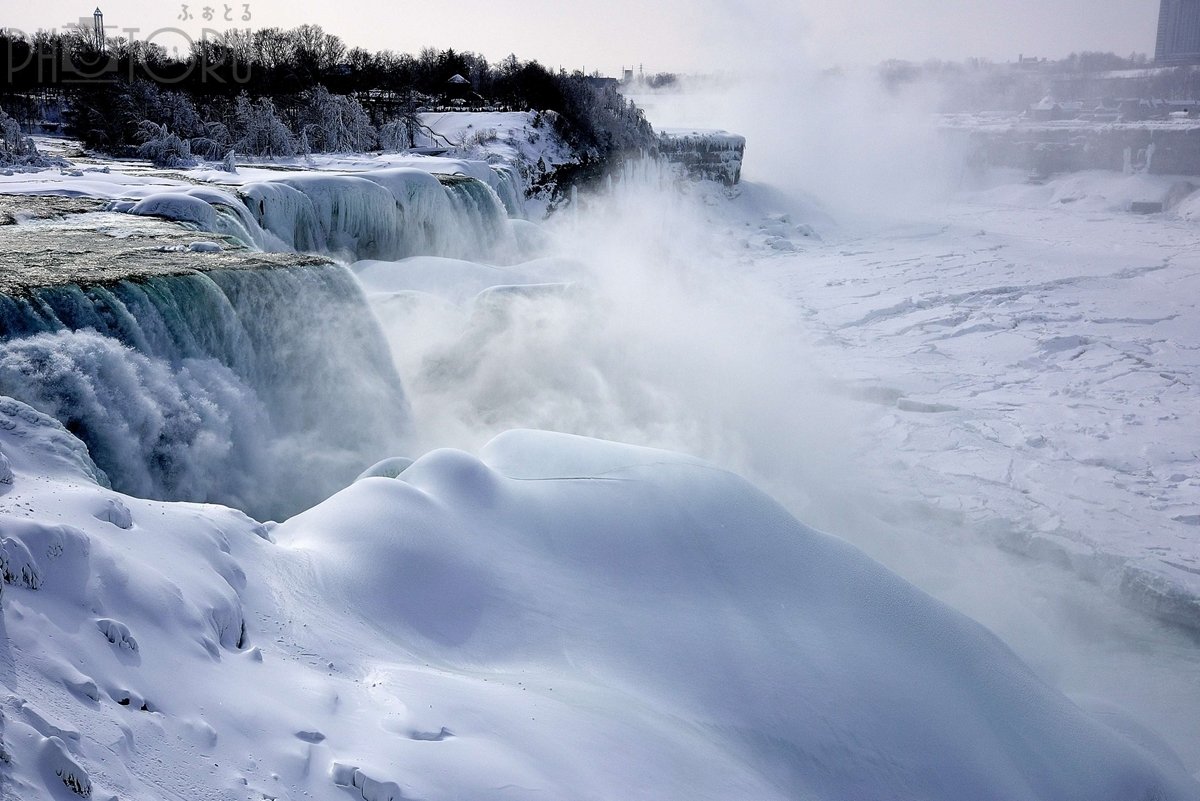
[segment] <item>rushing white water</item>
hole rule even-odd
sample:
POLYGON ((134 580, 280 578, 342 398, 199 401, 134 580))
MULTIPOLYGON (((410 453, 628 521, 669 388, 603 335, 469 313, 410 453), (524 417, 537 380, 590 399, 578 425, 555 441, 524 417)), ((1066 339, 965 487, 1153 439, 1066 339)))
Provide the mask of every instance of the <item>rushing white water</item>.
POLYGON ((364 466, 401 448, 408 428, 407 402, 384 345, 355 281, 343 267, 328 265, 266 270, 233 270, 165 277, 86 288, 71 285, 37 290, 25 298, 0 298, 5 346, 0 353, 0 391, 54 416, 86 443, 116 489, 142 497, 221 502, 264 516, 286 515, 318 500, 351 480, 364 466))

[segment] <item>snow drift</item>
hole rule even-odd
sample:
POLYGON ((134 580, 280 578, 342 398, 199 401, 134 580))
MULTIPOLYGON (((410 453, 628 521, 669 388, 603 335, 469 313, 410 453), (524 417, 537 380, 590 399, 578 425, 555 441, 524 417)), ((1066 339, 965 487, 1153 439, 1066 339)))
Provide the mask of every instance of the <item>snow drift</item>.
POLYGON ((53 467, 26 446, 37 427, 15 411, 0 428, 0 447, 14 458, 9 504, 59 496, 58 513, 40 512, 5 529, 6 565, 26 565, 37 586, 13 577, 5 589, 6 671, 21 676, 5 703, 6 779, 17 796, 68 798, 85 786, 101 798, 256 797, 334 799, 537 798, 657 798, 1188 799, 1198 788, 1169 757, 1127 742, 1044 685, 987 631, 912 588, 846 544, 805 527, 738 477, 698 460, 663 452, 545 433, 509 432, 488 445, 480 456, 435 450, 392 478, 368 477, 270 532, 232 511, 124 498, 88 482, 83 465, 53 467), (116 503, 126 510, 123 528, 104 514, 116 503))

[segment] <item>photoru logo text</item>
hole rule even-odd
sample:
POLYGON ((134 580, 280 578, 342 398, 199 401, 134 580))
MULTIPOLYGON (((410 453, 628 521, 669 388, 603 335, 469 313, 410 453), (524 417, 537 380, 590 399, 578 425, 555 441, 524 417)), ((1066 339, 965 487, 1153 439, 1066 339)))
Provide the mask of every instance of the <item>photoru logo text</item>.
MULTIPOLYGON (((232 40, 248 41, 252 36, 251 29, 220 29, 205 27, 197 31, 175 26, 166 26, 150 30, 106 24, 98 7, 92 17, 84 17, 59 29, 42 29, 33 34, 11 28, 0 28, 0 50, 6 81, 10 84, 63 85, 118 81, 144 78, 162 85, 192 83, 244 84, 251 80, 251 59, 239 56, 239 48, 228 46, 232 40)), ((251 4, 183 5, 177 17, 178 21, 249 22, 252 18, 251 4)))

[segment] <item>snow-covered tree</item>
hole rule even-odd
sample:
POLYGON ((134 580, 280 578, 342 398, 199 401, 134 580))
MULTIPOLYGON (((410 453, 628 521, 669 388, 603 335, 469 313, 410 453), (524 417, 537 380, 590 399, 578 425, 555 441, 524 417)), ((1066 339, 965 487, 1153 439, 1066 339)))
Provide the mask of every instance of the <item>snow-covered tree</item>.
POLYGON ((122 90, 121 104, 128 121, 137 124, 140 133, 141 121, 148 120, 163 125, 182 138, 190 138, 203 135, 204 123, 190 97, 182 92, 163 90, 153 83, 143 80, 135 80, 122 90))
POLYGON ((165 125, 146 120, 139 125, 138 137, 142 142, 138 149, 139 155, 151 161, 155 166, 171 168, 185 168, 195 166, 196 160, 191 151, 188 141, 171 132, 165 125))
POLYGON ((225 155, 233 150, 233 139, 227 127, 222 122, 209 122, 204 124, 203 135, 191 137, 190 144, 192 152, 198 156, 213 161, 223 159, 225 155))
POLYGON ((414 146, 414 137, 408 125, 402 120, 394 120, 381 126, 379 133, 379 146, 386 151, 397 151, 406 149, 414 146))
POLYGON ((330 94, 324 86, 318 85, 302 94, 299 115, 301 129, 313 152, 364 152, 377 147, 378 136, 367 112, 357 100, 350 97, 330 94))
POLYGON ((399 110, 399 117, 381 126, 379 134, 380 147, 386 150, 400 150, 415 147, 418 134, 424 127, 420 119, 419 104, 418 99, 415 93, 409 92, 399 110))
POLYGON ((206 126, 189 96, 181 92, 169 91, 162 93, 160 100, 160 115, 152 118, 166 125, 173 131, 182 137, 201 136, 206 126))
POLYGON ((298 154, 306 157, 311 155, 312 149, 308 136, 307 127, 302 127, 297 142, 296 150, 298 154))
POLYGON ((21 130, 20 125, 7 114, 4 110, 0 108, 0 166, 42 166, 45 161, 40 155, 36 146, 31 138, 25 136, 21 130))
POLYGON ((234 146, 237 151, 250 155, 272 158, 294 156, 296 152, 295 137, 280 118, 273 102, 265 97, 259 99, 257 103, 252 103, 247 94, 243 93, 236 98, 235 108, 237 139, 234 146))
POLYGON ((25 154, 27 140, 21 131, 19 124, 8 115, 4 110, 0 108, 0 154, 12 158, 25 154))

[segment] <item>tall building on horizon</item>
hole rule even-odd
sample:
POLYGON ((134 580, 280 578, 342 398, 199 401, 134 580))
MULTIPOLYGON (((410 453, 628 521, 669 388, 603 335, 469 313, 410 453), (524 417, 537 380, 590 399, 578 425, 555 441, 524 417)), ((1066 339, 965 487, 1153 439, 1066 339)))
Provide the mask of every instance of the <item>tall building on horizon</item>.
POLYGON ((1155 61, 1164 64, 1200 63, 1200 0, 1161 0, 1155 56, 1155 61))

